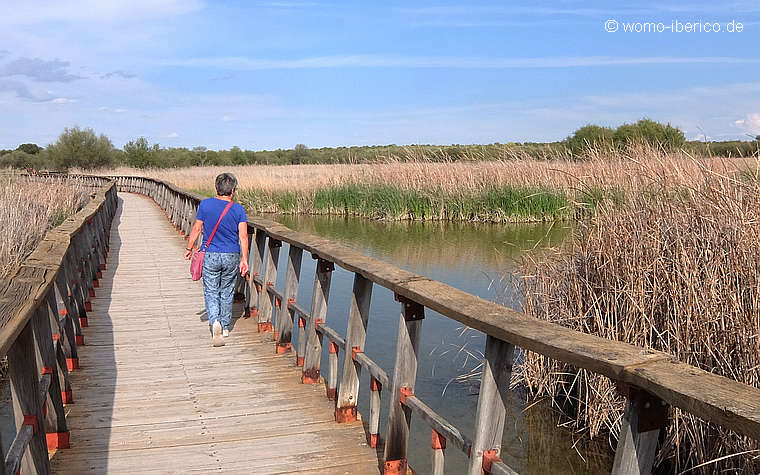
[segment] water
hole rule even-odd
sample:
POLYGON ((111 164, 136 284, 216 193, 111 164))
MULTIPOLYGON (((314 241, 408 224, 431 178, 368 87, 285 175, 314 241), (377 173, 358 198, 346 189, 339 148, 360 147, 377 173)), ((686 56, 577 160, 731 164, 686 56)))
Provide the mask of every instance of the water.
MULTIPOLYGON (((518 259, 526 253, 538 253, 550 246, 556 246, 569 236, 571 230, 565 225, 484 225, 448 223, 389 222, 337 217, 277 216, 277 220, 291 228, 328 238, 413 272, 448 284, 480 297, 517 307, 519 280, 513 277, 518 259)), ((486 340, 482 333, 464 328, 460 323, 426 309, 415 394, 470 438, 474 432, 473 426, 477 403, 478 378, 465 376, 476 371, 486 340)), ((611 466, 609 451, 604 443, 578 443, 567 430, 557 428, 555 414, 543 403, 526 409, 525 397, 515 392, 507 415, 502 459, 520 473, 609 473, 611 466)), ((397 329, 400 307, 390 291, 375 284, 373 291, 365 353, 391 375, 394 362, 397 329)), ((337 267, 333 276, 326 323, 345 335, 351 295, 353 275, 337 267)), ((423 420, 413 415, 408 461, 418 473, 428 473, 430 468, 430 428, 423 420)), ((315 262, 305 254, 297 302, 307 309, 310 304, 315 262)), ((463 473, 468 459, 451 444, 446 451, 446 473, 463 473)), ((363 373, 358 407, 362 414, 368 415, 369 376, 363 373)), ((285 245, 281 251, 277 287, 283 288, 288 251, 285 245)), ((385 432, 388 398, 384 387, 380 429, 381 436, 385 432)))

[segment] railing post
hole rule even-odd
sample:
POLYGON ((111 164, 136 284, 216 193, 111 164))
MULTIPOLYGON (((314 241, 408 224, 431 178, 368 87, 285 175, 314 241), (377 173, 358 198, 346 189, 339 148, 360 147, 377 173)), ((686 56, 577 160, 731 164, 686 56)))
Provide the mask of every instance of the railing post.
POLYGON ((510 383, 514 353, 514 345, 491 336, 487 336, 482 368, 482 375, 475 422, 475 434, 471 450, 468 475, 480 475, 484 473, 483 466, 484 458, 488 460, 498 458, 501 452, 501 446, 507 405, 510 392, 510 383))
POLYGON ((273 286, 276 281, 279 256, 281 245, 281 241, 268 237, 267 238, 269 253, 266 262, 266 268, 262 282, 262 288, 259 293, 258 308, 259 308, 258 327, 259 332, 273 331, 272 320, 272 313, 274 296, 268 292, 268 287, 273 286))
POLYGON ((444 452, 446 448, 446 438, 433 429, 431 432, 431 446, 432 452, 431 463, 432 469, 431 471, 433 475, 443 475, 444 473, 445 456, 444 452))
POLYGON ((53 330, 58 332, 52 336, 54 342, 55 354, 56 360, 58 364, 58 373, 60 378, 63 382, 63 386, 61 390, 61 397, 64 404, 68 404, 73 402, 73 393, 68 369, 67 358, 64 347, 66 341, 62 336, 66 331, 59 320, 57 307, 54 292, 48 292, 46 299, 46 303, 48 310, 48 318, 53 320, 55 323, 53 330))
POLYGON ((55 342, 53 342, 49 314, 44 303, 36 310, 33 317, 36 342, 42 364, 41 375, 50 375, 50 383, 45 402, 47 409, 45 417, 45 424, 48 449, 60 449, 69 448, 69 437, 62 397, 61 386, 55 352, 55 342))
POLYGON ((40 402, 39 377, 40 372, 37 367, 35 353, 33 330, 33 322, 29 321, 7 353, 17 432, 25 425, 32 425, 33 434, 21 463, 21 470, 25 475, 32 474, 45 474, 50 473, 50 468, 43 425, 44 418, 40 402))
POLYGON ((266 233, 262 230, 258 229, 254 229, 254 239, 250 239, 249 266, 250 277, 249 284, 249 294, 248 311, 250 316, 255 317, 259 317, 260 291, 259 284, 255 282, 257 277, 261 277, 266 243, 266 233))
POLYGON ((391 386, 390 401, 384 453, 384 472, 389 473, 407 473, 407 450, 411 416, 411 410, 402 402, 402 391, 406 394, 414 393, 418 363, 418 352, 424 315, 424 306, 396 294, 396 299, 401 302, 401 311, 399 320, 394 371, 391 386))
POLYGON ((277 342, 276 352, 279 354, 291 351, 292 347, 293 312, 290 308, 291 302, 295 302, 297 298, 303 250, 290 243, 289 248, 285 287, 283 294, 283 299, 279 309, 277 327, 279 334, 277 342))
POLYGON ((370 409, 368 425, 369 437, 369 444, 371 448, 376 448, 379 440, 379 422, 382 386, 380 382, 373 377, 370 377, 370 409))
POLYGON ((322 335, 317 332, 317 326, 326 321, 328 300, 332 273, 334 269, 334 264, 326 260, 318 259, 315 274, 310 314, 311 318, 307 323, 308 327, 306 333, 306 344, 304 358, 304 367, 302 375, 302 383, 317 384, 320 378, 320 369, 322 353, 322 335))
POLYGON ((627 399, 612 471, 612 475, 647 475, 651 473, 652 468, 657 451, 657 446, 660 429, 665 426, 668 416, 668 405, 659 398, 637 387, 618 383, 618 389, 627 399))
POLYGON ((54 300, 56 309, 61 308, 56 304, 63 301, 63 307, 57 313, 56 319, 63 317, 63 324, 59 326, 64 333, 59 335, 59 340, 63 346, 64 352, 66 356, 66 364, 69 372, 79 368, 79 360, 78 356, 77 345, 84 343, 81 334, 81 330, 76 330, 67 305, 67 297, 63 297, 67 294, 67 287, 61 282, 63 274, 59 272, 55 279, 55 294, 56 296, 54 300))
POLYGON ((361 366, 354 358, 354 351, 363 351, 366 338, 366 330, 369 317, 370 304, 373 282, 359 273, 355 273, 351 305, 346 333, 346 344, 343 359, 343 368, 341 380, 338 389, 335 416, 336 421, 340 423, 353 421, 357 419, 357 407, 361 366))

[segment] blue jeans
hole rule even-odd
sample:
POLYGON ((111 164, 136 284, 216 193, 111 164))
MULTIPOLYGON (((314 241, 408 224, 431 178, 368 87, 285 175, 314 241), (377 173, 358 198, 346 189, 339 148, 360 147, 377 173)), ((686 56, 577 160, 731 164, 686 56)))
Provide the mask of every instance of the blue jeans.
POLYGON ((237 279, 240 253, 228 253, 206 252, 204 259, 202 276, 206 309, 208 316, 209 325, 213 325, 218 319, 223 329, 229 329, 231 322, 234 287, 237 279))

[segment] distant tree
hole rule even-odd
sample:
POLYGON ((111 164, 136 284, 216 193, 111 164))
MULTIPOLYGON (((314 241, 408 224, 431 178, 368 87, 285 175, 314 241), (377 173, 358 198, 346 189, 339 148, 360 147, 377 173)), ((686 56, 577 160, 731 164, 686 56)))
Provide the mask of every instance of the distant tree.
POLYGON ((128 166, 139 168, 145 168, 154 164, 154 150, 150 147, 146 137, 141 137, 136 140, 127 142, 123 149, 126 156, 126 162, 128 166))
POLYGON ((238 147, 234 146, 229 151, 231 163, 235 165, 244 165, 248 163, 247 157, 245 153, 238 147))
POLYGON ((42 148, 37 145, 33 143, 26 143, 18 146, 16 150, 19 151, 32 155, 35 155, 39 153, 42 149, 42 148))
POLYGON ((113 160, 113 146, 109 138, 102 134, 98 136, 91 128, 80 129, 79 127, 65 128, 56 142, 48 146, 48 154, 57 168, 66 169, 73 167, 79 167, 85 169, 103 168, 111 165, 113 160))
POLYGON ((205 166, 208 158, 208 151, 207 147, 203 146, 197 146, 192 149, 197 166, 205 166))
POLYGON ((615 132, 612 128, 589 124, 576 130, 571 137, 566 140, 567 144, 573 155, 577 157, 585 155, 589 150, 601 148, 610 148, 613 144, 613 136, 615 132))
POLYGON ((760 142, 760 135, 758 135, 755 137, 755 141, 756 141, 760 142))
POLYGON ((654 146, 660 146, 668 150, 680 148, 685 144, 685 135, 681 130, 668 124, 662 124, 649 119, 642 119, 633 124, 624 124, 617 128, 613 137, 616 144, 623 145, 639 142, 648 144, 654 146))
POLYGON ((303 144, 297 144, 294 148, 293 153, 291 156, 291 164, 299 164, 304 162, 310 157, 310 152, 307 146, 303 144))

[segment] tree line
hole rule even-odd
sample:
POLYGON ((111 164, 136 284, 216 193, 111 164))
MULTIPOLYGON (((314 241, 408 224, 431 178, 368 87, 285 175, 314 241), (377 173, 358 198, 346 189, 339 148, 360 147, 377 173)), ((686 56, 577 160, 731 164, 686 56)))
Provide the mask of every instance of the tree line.
POLYGON ((65 170, 71 168, 92 169, 125 166, 140 168, 174 168, 196 166, 218 166, 268 164, 277 165, 319 163, 363 163, 390 159, 399 160, 465 161, 510 159, 515 157, 540 159, 567 158, 581 160, 593 153, 621 148, 636 142, 643 142, 666 150, 683 149, 696 155, 729 156, 755 156, 759 155, 760 135, 752 141, 705 142, 687 141, 682 131, 676 127, 647 119, 613 128, 590 124, 578 129, 563 141, 543 143, 525 142, 496 143, 484 145, 423 145, 403 146, 393 145, 311 148, 299 143, 292 149, 253 151, 233 147, 228 150, 213 150, 200 146, 192 148, 176 147, 163 147, 157 143, 151 144, 143 137, 130 141, 121 149, 115 148, 108 137, 89 128, 74 127, 65 129, 55 142, 44 148, 32 143, 25 143, 12 150, 0 150, 0 167, 27 168, 38 170, 65 170))

